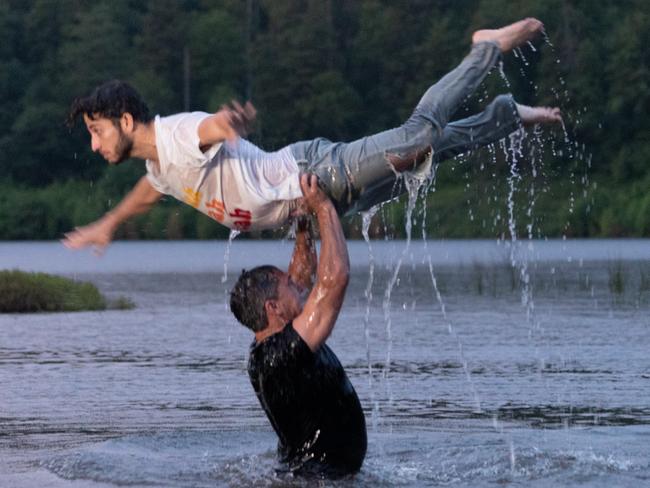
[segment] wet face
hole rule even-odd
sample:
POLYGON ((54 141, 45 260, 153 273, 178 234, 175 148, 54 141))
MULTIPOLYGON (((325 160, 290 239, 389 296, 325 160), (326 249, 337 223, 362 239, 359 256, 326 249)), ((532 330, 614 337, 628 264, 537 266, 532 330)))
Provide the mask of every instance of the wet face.
POLYGON ((133 139, 123 132, 120 123, 116 124, 110 119, 98 116, 93 119, 84 114, 84 121, 91 136, 91 147, 93 151, 100 153, 109 164, 117 165, 130 157, 131 152, 133 145, 133 139))
POLYGON ((276 301, 278 308, 278 314, 287 322, 292 320, 302 312, 305 300, 305 292, 302 287, 293 281, 288 273, 282 273, 278 283, 278 298, 276 301))

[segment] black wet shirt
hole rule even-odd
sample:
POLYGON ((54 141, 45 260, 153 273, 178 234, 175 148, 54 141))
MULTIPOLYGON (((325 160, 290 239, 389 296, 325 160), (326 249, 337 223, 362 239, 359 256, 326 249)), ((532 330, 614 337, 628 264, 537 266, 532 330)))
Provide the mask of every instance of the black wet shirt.
POLYGON ((291 471, 298 474, 322 474, 330 476, 339 476, 358 471, 363 461, 367 445, 365 418, 355 391, 337 357, 327 345, 323 344, 316 352, 312 351, 289 322, 281 332, 271 335, 259 343, 255 342, 251 345, 248 369, 250 380, 257 396, 279 438, 278 451, 281 462, 286 463, 291 471))

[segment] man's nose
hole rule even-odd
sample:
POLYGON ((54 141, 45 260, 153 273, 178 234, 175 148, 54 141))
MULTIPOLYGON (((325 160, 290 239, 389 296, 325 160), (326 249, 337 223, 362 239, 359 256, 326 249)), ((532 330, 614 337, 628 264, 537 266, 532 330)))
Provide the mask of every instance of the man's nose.
POLYGON ((99 151, 100 148, 100 144, 96 136, 94 135, 92 136, 91 137, 91 148, 93 152, 95 152, 99 151))

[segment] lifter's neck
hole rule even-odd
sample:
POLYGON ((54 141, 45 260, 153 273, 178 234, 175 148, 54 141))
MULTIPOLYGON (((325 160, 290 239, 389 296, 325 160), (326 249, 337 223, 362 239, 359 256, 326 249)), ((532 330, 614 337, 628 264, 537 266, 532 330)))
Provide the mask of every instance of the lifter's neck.
POLYGON ((255 333, 255 339, 257 343, 261 342, 272 335, 281 332, 285 328, 287 324, 283 322, 277 322, 272 324, 271 323, 264 329, 260 331, 255 333))

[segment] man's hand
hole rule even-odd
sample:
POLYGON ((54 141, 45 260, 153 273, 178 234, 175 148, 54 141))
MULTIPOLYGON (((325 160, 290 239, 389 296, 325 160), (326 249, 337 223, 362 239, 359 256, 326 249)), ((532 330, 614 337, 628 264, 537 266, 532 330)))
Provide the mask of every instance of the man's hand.
POLYGON ((93 251, 96 255, 100 256, 104 253, 105 249, 111 242, 115 231, 115 226, 110 216, 106 215, 101 219, 86 226, 74 228, 76 229, 66 234, 62 241, 63 245, 70 249, 80 249, 92 245, 93 251))
POLYGON ((250 101, 246 102, 244 106, 233 100, 229 105, 223 105, 220 111, 214 115, 214 122, 224 134, 224 138, 229 141, 233 141, 238 137, 245 137, 251 130, 256 117, 256 110, 250 101))
POLYGON ((302 174, 300 178, 300 184, 303 195, 302 202, 299 203, 308 211, 315 214, 323 205, 330 204, 331 206, 331 202, 327 196, 318 185, 318 179, 316 175, 310 174, 302 174))
POLYGON ((163 194, 154 189, 148 181, 147 176, 143 176, 134 187, 114 209, 107 213, 100 219, 86 226, 76 228, 73 232, 66 233, 62 242, 68 249, 79 249, 92 245, 96 255, 101 255, 107 246, 112 241, 114 233, 120 224, 131 217, 147 211, 162 198, 163 194))

